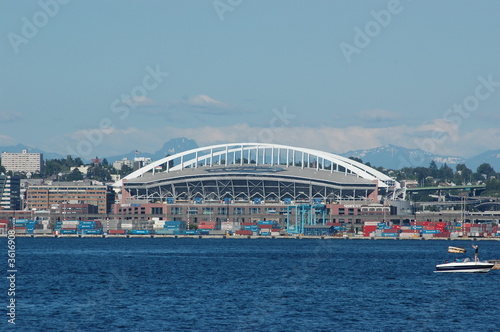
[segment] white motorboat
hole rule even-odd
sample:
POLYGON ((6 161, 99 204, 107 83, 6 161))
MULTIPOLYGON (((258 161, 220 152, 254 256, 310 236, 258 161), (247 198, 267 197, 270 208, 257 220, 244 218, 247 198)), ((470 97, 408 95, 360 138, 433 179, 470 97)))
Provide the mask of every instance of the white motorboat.
POLYGON ((483 261, 472 261, 467 258, 462 261, 457 261, 446 263, 436 265, 436 272, 459 272, 480 273, 485 273, 490 271, 490 269, 496 264, 492 263, 483 261))

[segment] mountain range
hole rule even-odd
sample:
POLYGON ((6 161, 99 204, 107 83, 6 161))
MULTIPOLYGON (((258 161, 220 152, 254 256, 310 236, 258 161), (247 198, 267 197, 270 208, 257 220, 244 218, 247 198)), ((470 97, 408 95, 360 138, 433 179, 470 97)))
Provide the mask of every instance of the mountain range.
POLYGON ((393 145, 385 145, 371 149, 350 151, 339 155, 346 157, 356 157, 360 159, 365 163, 369 162, 372 166, 376 167, 381 166, 388 169, 400 169, 404 167, 428 167, 433 160, 439 166, 446 164, 453 168, 458 164, 464 164, 474 172, 478 166, 484 163, 489 163, 497 172, 500 171, 500 150, 491 150, 469 158, 465 158, 456 156, 449 156, 439 155, 427 152, 420 149, 411 149, 393 145))
MULTIPOLYGON (((480 164, 485 163, 489 163, 497 172, 500 171, 500 150, 491 150, 469 158, 465 158, 454 156, 447 156, 434 154, 418 149, 411 149, 393 145, 386 145, 371 149, 350 151, 339 155, 346 157, 355 157, 360 159, 365 163, 369 162, 371 166, 376 167, 380 166, 389 169, 400 169, 404 167, 428 167, 433 160, 439 166, 446 164, 453 168, 460 163, 475 171, 480 164)), ((153 160, 157 160, 169 155, 192 149, 199 147, 194 140, 183 137, 179 137, 168 141, 158 150, 153 153, 135 150, 119 155, 105 157, 110 163, 125 158, 132 160, 136 157, 148 157, 153 160)), ((67 157, 59 154, 43 151, 35 147, 20 144, 12 146, 0 146, 0 151, 20 153, 24 148, 35 153, 43 153, 45 160, 50 159, 59 159, 67 157)))

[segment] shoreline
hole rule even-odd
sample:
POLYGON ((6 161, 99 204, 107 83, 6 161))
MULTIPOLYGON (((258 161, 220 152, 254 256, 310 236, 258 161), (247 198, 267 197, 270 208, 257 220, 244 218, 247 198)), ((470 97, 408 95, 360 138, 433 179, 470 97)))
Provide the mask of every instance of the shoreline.
MULTIPOLYGON (((424 240, 437 241, 450 241, 454 240, 465 241, 500 241, 500 238, 484 238, 480 237, 452 238, 425 238, 421 237, 415 238, 376 237, 345 237, 323 236, 251 236, 217 235, 170 235, 152 234, 142 235, 138 234, 118 235, 113 235, 101 234, 97 235, 89 234, 65 234, 61 235, 49 234, 16 234, 16 237, 21 238, 91 238, 163 238, 182 239, 186 238, 193 239, 250 239, 262 239, 277 240, 282 239, 305 240, 309 239, 332 240, 390 240, 395 241, 399 240, 404 241, 408 240, 415 241, 424 240)), ((8 234, 0 234, 0 237, 4 237, 7 238, 8 234)))

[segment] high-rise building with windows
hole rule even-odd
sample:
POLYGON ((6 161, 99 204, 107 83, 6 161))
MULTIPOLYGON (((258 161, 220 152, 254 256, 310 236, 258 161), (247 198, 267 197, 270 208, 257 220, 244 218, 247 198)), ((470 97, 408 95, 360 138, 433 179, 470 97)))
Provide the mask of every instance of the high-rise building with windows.
POLYGON ((1 165, 5 167, 6 171, 19 172, 27 173, 30 172, 41 172, 43 168, 43 154, 39 153, 29 153, 28 150, 22 150, 22 153, 15 153, 3 152, 1 156, 1 165))
POLYGON ((0 209, 5 210, 21 210, 20 185, 20 178, 16 176, 10 176, 0 175, 0 209))

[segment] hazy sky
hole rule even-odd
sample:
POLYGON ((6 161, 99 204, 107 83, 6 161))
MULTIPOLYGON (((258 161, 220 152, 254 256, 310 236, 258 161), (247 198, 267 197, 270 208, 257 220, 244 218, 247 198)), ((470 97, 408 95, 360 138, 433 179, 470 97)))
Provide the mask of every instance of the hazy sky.
POLYGON ((83 157, 109 156, 132 150, 153 152, 169 139, 181 136, 195 139, 200 146, 228 142, 269 142, 319 149, 336 153, 391 144, 412 148, 419 147, 430 152, 468 157, 490 149, 500 149, 500 1, 387 1, 231 0, 151 1, 51 0, 29 1, 5 0, 0 3, 0 146, 22 143, 53 152, 78 154, 83 157))

